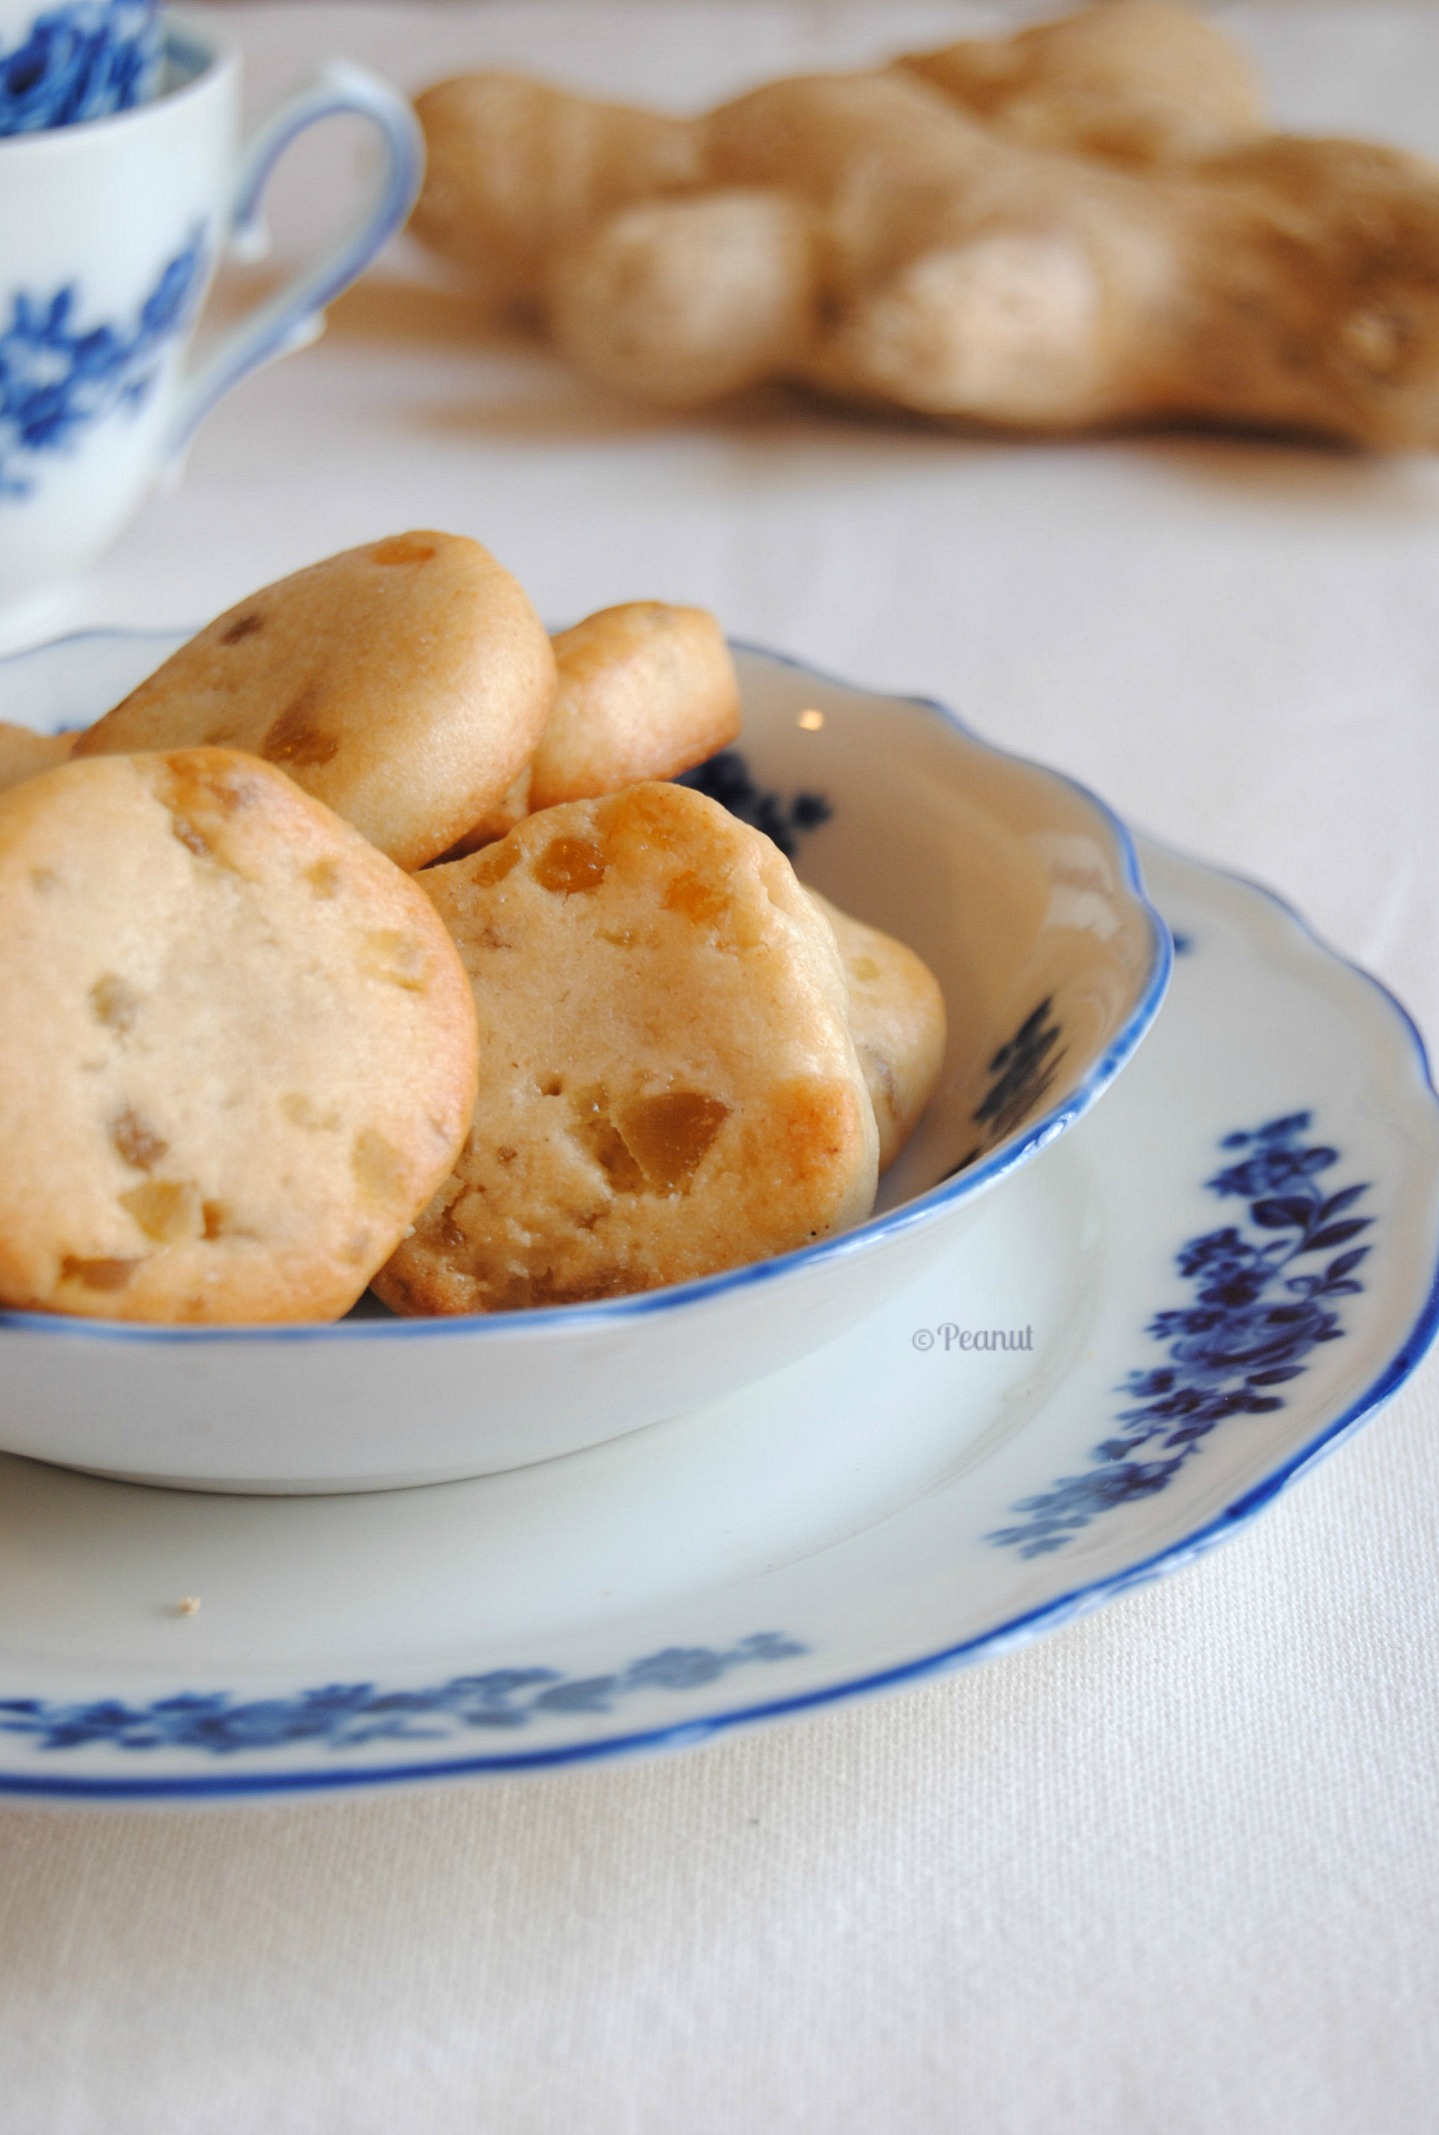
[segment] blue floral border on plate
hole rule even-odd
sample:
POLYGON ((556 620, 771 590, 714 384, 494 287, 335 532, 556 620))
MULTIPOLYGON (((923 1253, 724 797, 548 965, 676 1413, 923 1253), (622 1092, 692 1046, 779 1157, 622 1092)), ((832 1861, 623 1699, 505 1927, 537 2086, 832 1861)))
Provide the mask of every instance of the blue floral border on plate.
POLYGON ((1363 1290, 1355 1275, 1371 1246, 1350 1244, 1375 1218, 1348 1213, 1369 1188, 1363 1182, 1326 1193, 1318 1178, 1338 1161, 1338 1151, 1322 1143, 1303 1144, 1313 1116, 1303 1110, 1224 1137, 1222 1149, 1243 1153, 1205 1184, 1215 1195, 1248 1200, 1249 1236, 1233 1225, 1190 1239, 1175 1256, 1180 1273, 1197 1286, 1194 1304, 1159 1311, 1147 1330, 1169 1348, 1167 1365, 1131 1372, 1120 1389, 1140 1404, 1119 1411, 1120 1432, 1093 1448, 1090 1468, 1012 1506, 1026 1518, 986 1537, 1029 1558, 1058 1550, 1097 1516, 1167 1488, 1210 1433, 1234 1416, 1272 1413, 1286 1404, 1274 1389, 1302 1375, 1316 1346, 1342 1338, 1345 1332, 1333 1301, 1363 1290), (1292 1272, 1296 1261, 1318 1253, 1336 1253, 1325 1268, 1292 1272), (1136 1458, 1148 1448, 1158 1457, 1136 1458))
POLYGON ((98 1742, 130 1752, 181 1748, 218 1756, 313 1743, 335 1753, 378 1740, 442 1742, 474 1729, 516 1730, 549 1713, 611 1713, 617 1700, 648 1690, 694 1690, 717 1681, 737 1667, 779 1661, 805 1654, 807 1647, 774 1631, 748 1635, 728 1650, 700 1647, 660 1649, 611 1674, 570 1678, 548 1667, 494 1669, 411 1690, 382 1690, 372 1683, 333 1683, 283 1698, 243 1701, 224 1693, 181 1693, 142 1705, 109 1699, 63 1704, 37 1699, 0 1699, 0 1732, 27 1738, 45 1751, 73 1750, 98 1742))

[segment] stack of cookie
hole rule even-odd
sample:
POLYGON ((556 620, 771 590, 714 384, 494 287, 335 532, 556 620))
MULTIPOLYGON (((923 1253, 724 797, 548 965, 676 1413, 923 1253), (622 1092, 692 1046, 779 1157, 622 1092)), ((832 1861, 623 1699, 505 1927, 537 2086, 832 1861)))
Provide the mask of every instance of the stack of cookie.
POLYGON ((79 738, 0 729, 0 1302, 18 1307, 156 1322, 277 1322, 337 1318, 370 1286, 401 1313, 487 1312, 602 1298, 689 1279, 795 1248, 860 1221, 936 1081, 946 1032, 939 988, 917 957, 805 891, 773 841, 673 779, 734 739, 740 719, 733 665, 711 616, 647 601, 607 610, 551 640, 518 583, 471 539, 418 531, 342 554, 265 589, 220 617, 79 738))

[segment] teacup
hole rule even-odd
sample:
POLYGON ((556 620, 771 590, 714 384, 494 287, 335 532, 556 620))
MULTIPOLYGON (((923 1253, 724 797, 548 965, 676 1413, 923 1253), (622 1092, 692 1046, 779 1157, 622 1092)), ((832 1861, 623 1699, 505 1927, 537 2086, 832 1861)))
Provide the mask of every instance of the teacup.
POLYGON ((107 116, 147 101, 158 89, 161 72, 162 29, 159 0, 0 0, 0 136, 40 131, 107 116))
POLYGON ((266 122, 243 151, 238 151, 239 61, 211 32, 168 19, 161 90, 151 102, 110 118, 0 140, 0 639, 14 643, 46 624, 70 583, 110 545, 216 400, 258 365, 314 339, 326 305, 356 277, 405 218, 418 188, 424 152, 415 116, 401 96, 356 67, 332 63, 266 122), (339 113, 372 121, 382 140, 383 164, 377 184, 344 235, 227 333, 197 369, 184 366, 184 353, 219 257, 227 246, 255 257, 261 195, 278 156, 310 124, 339 113))

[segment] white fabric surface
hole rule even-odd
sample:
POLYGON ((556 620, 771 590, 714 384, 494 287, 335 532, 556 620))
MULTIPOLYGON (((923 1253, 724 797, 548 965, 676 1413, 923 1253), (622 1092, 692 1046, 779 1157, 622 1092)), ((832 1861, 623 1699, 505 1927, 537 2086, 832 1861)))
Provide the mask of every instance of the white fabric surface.
MULTIPOLYGON (((1439 2123, 1439 1582, 1439 1379, 1431 1366, 1353 1444, 1224 1551, 1053 1639, 968 1675, 669 1759, 406 1796, 211 1813, 0 1810, 0 2130, 12 2135, 696 2135, 738 2130, 862 2135, 1418 2135, 1439 2123)), ((347 301, 325 343, 243 386, 202 431, 183 490, 153 503, 83 597, 91 621, 189 622, 317 554, 416 522, 472 531, 498 550, 555 620, 640 594, 709 603, 734 633, 788 648, 845 675, 945 696, 994 737, 1074 769, 1150 830, 1273 882, 1438 1031, 1439 463, 1193 439, 1034 447, 957 441, 777 403, 689 422, 613 405, 519 345, 477 345, 462 304, 376 285, 347 301)), ((344 51, 412 86, 465 62, 517 63, 598 88, 697 102, 776 65, 848 62, 978 16, 956 6, 575 8, 536 3, 471 9, 253 8, 231 13, 261 103, 316 58, 344 51)), ((1261 55, 1288 123, 1381 134, 1439 154, 1439 9, 1382 5, 1224 10, 1261 55)), ((295 242, 337 164, 317 151, 280 221, 295 242)))

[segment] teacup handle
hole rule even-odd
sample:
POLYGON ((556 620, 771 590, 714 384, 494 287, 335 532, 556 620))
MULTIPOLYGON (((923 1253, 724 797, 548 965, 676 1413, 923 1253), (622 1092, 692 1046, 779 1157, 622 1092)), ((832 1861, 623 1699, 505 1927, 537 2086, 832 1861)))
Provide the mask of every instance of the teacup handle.
POLYGON ((323 67, 316 78, 264 122, 242 153, 226 234, 230 251, 241 259, 262 257, 267 245, 261 214, 261 199, 275 163, 304 129, 328 117, 351 113, 369 119, 381 135, 386 157, 376 185, 355 223, 317 262, 300 271, 273 296, 255 308, 180 385, 166 444, 166 458, 182 455, 198 425, 219 399, 255 368, 315 340, 323 330, 325 309, 363 270, 404 221, 417 196, 424 167, 424 139, 411 106, 389 86, 356 65, 336 61, 323 67))

